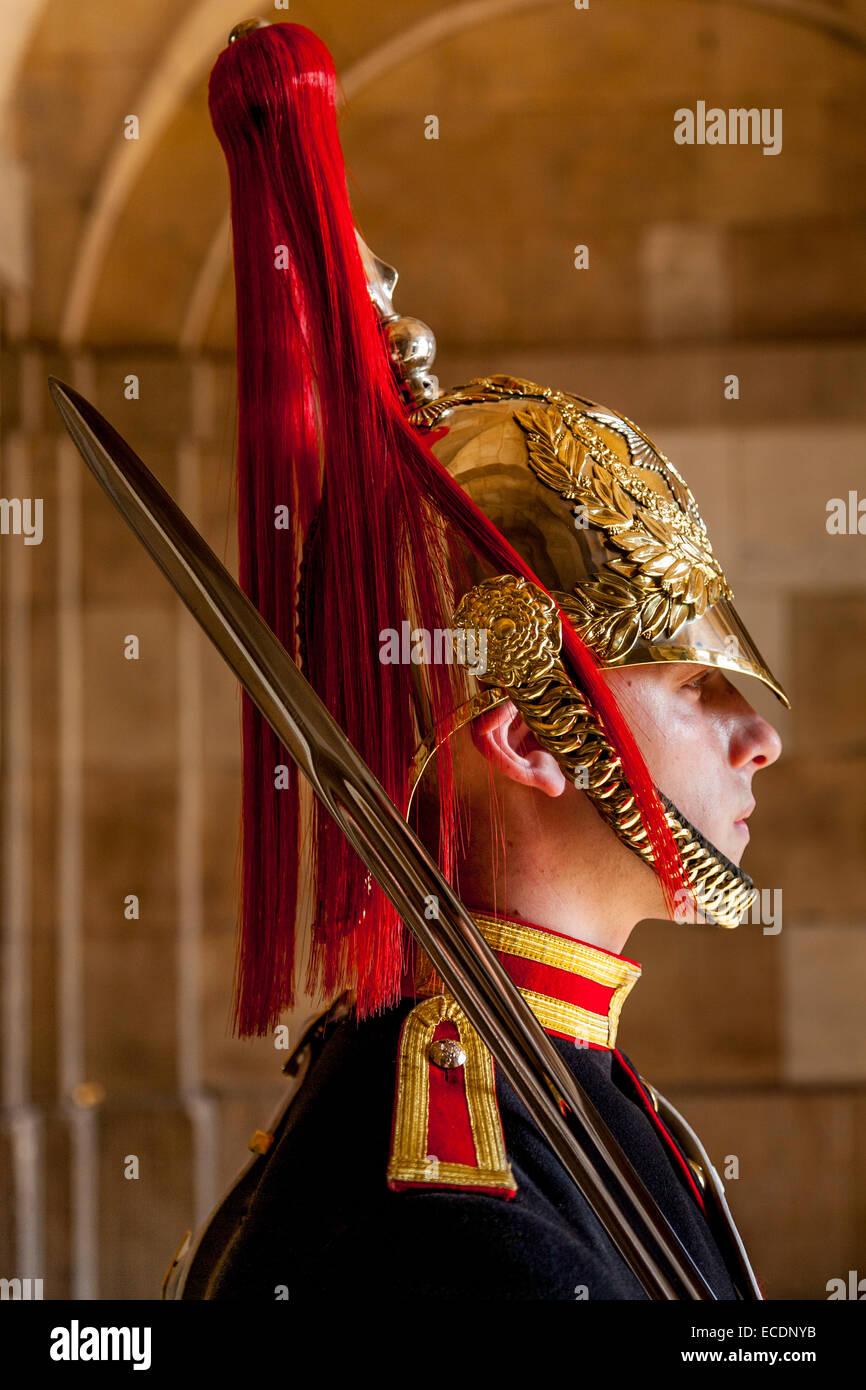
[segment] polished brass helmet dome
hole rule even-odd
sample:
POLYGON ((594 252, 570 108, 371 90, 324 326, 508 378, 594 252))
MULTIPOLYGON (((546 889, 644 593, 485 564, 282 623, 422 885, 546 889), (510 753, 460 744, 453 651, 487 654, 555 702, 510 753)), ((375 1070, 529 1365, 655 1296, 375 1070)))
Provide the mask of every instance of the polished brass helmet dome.
POLYGON ((448 471, 529 564, 604 667, 676 661, 702 663, 757 677, 786 705, 790 702, 733 608, 733 593, 713 549, 694 497, 677 469, 633 421, 589 400, 512 377, 495 375, 452 390, 413 412, 415 423, 448 429, 431 447, 448 471))

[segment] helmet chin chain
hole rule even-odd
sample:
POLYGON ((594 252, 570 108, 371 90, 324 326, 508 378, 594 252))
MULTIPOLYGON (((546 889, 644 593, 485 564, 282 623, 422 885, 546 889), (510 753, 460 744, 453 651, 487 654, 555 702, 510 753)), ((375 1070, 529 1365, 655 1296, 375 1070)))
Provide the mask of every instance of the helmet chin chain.
MULTIPOLYGON (((667 796, 656 786, 657 794, 666 812, 666 818, 673 832, 685 864, 684 843, 696 843, 709 860, 726 873, 725 885, 714 890, 717 897, 731 895, 731 902, 718 903, 718 913, 713 913, 710 897, 703 901, 706 892, 695 893, 695 904, 702 917, 698 919, 729 928, 737 926, 757 898, 757 890, 751 877, 732 861, 694 826, 667 796), (742 902, 742 907, 734 919, 731 909, 738 902, 742 902), (680 826, 684 833, 682 842, 677 830, 680 826)), ((684 904, 683 913, 679 920, 691 920, 689 909, 684 904)))
MULTIPOLYGON (((468 671, 486 687, 500 689, 502 698, 511 699, 541 745, 552 754, 569 780, 589 796, 598 812, 625 845, 654 868, 654 856, 635 798, 624 776, 620 759, 606 738, 592 706, 570 678, 561 659, 561 622, 556 603, 540 588, 515 575, 504 575, 483 581, 463 596, 453 618, 455 630, 478 635, 473 649, 484 651, 484 669, 464 661, 468 671)), ((668 823, 679 850, 699 918, 727 928, 738 926, 757 895, 753 881, 705 837, 662 792, 658 792, 668 823)), ((684 901, 678 920, 692 920, 693 903, 684 901)), ((463 721, 453 721, 446 737, 463 721)), ((469 643, 457 645, 464 652, 469 643)))

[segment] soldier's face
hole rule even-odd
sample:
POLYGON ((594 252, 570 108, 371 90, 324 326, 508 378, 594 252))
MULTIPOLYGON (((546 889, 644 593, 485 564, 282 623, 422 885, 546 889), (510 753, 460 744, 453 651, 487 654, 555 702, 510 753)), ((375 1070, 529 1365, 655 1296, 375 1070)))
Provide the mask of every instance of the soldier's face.
POLYGON ((777 760, 782 747, 778 732, 753 709, 720 669, 689 663, 657 663, 650 665, 611 669, 604 673, 627 718, 655 782, 697 829, 733 862, 739 864, 750 835, 746 822, 755 805, 758 792, 751 783, 755 772, 777 760))

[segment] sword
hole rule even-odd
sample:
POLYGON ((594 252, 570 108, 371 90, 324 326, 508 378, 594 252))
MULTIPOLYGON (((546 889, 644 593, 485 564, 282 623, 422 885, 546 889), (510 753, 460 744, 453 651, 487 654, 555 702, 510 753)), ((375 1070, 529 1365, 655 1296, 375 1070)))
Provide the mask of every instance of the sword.
POLYGON ((232 670, 373 876, 386 893, 481 1038, 536 1125, 650 1298, 712 1300, 716 1297, 619 1144, 550 1041, 539 1022, 434 862, 273 632, 201 536, 133 450, 93 405, 67 384, 50 375, 49 391, 69 434, 90 469, 232 670), (602 1181, 590 1156, 595 1151, 627 1196, 644 1229, 643 1234, 602 1181), (436 926, 423 914, 431 895, 439 900, 436 926), (658 1261, 645 1240, 650 1233, 662 1258, 658 1261))

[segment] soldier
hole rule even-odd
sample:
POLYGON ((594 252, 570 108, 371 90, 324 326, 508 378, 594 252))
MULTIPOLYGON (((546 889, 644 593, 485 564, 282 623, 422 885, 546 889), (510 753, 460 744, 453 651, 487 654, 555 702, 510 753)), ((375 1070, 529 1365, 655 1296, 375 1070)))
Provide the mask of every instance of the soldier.
MULTIPOLYGON (((692 1131, 616 1046, 620 1011, 641 970, 623 951, 634 925, 648 916, 737 926, 755 895, 740 864, 754 802, 753 773, 777 759, 781 741, 724 674, 750 674, 788 701, 743 627, 693 496, 677 469, 628 418, 575 395, 499 374, 442 394, 430 373, 432 334, 390 306, 395 277, 355 236, 336 131, 333 64, 319 39, 301 26, 249 21, 237 28, 211 74, 210 108, 231 176, 239 357, 239 512, 242 583, 404 814, 411 817, 488 942, 625 1152, 718 1299, 761 1297, 709 1160, 692 1131), (442 630, 461 634, 455 663, 433 659, 442 630)), ((293 1066, 307 1076, 276 1124, 253 1137, 256 1156, 196 1245, 169 1274, 174 1297, 244 1300, 335 1298, 638 1299, 646 1295, 581 1192, 558 1164, 453 997, 410 941, 397 915, 323 812, 308 822, 298 779, 249 703, 244 716, 244 881, 236 1024, 242 1034, 268 1032, 294 998, 294 956, 309 887, 312 909, 307 984, 338 1003, 313 1026, 293 1066)))

